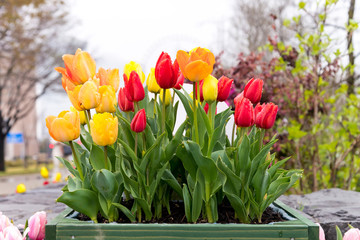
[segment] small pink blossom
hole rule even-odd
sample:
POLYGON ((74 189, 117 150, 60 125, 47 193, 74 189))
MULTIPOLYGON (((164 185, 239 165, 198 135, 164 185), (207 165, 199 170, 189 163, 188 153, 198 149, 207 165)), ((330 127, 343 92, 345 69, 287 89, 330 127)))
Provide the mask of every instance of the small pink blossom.
POLYGON ((17 227, 11 225, 7 227, 0 233, 0 240, 23 240, 23 238, 20 232, 17 227))
POLYGON ((343 240, 360 240, 360 230, 357 228, 352 228, 348 230, 344 235, 343 240))
POLYGON ((319 240, 327 240, 325 238, 325 234, 323 229, 319 223, 315 223, 319 226, 319 240))
POLYGON ((45 226, 47 222, 46 216, 46 212, 43 211, 35 213, 33 216, 30 217, 29 222, 29 231, 28 235, 31 240, 43 240, 45 237, 45 226))
POLYGON ((2 214, 2 212, 0 212, 0 232, 1 232, 7 227, 11 225, 12 225, 12 224, 8 217, 2 214))

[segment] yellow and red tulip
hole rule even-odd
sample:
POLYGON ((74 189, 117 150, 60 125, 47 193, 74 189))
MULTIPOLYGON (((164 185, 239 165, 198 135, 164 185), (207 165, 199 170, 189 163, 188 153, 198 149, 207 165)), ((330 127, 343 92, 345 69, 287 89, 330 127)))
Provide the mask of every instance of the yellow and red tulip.
POLYGON ((100 113, 94 114, 93 119, 90 121, 91 135, 95 144, 102 146, 111 145, 111 144, 115 143, 116 140, 118 135, 118 121, 117 117, 113 117, 110 113, 104 112, 106 113, 100 113))
POLYGON ((86 124, 86 119, 85 112, 83 111, 79 111, 72 106, 70 107, 70 111, 74 112, 78 112, 80 116, 80 124, 82 125, 86 124))
MULTIPOLYGON (((95 76, 96 70, 96 64, 94 60, 89 53, 81 50, 82 49, 77 49, 75 55, 67 54, 63 55, 63 60, 66 68, 58 67, 54 69, 62 74, 65 82, 70 81, 75 85, 83 84, 84 83, 95 76)), ((69 84, 65 84, 66 87, 69 84)))
POLYGON ((172 64, 171 58, 167 53, 163 52, 162 52, 157 61, 155 69, 155 77, 158 84, 162 89, 168 89, 174 87, 176 84, 179 70, 179 66, 176 60, 172 64))
POLYGON ((118 91, 120 80, 119 73, 119 69, 117 68, 113 69, 109 69, 105 70, 105 69, 100 67, 97 74, 96 75, 97 78, 99 78, 100 82, 99 81, 100 86, 109 85, 113 87, 116 93, 117 89, 118 91))
POLYGON ((176 58, 180 68, 185 78, 189 80, 194 82, 198 82, 201 80, 206 78, 213 70, 213 66, 215 62, 215 58, 212 52, 207 49, 198 47, 192 50, 188 53, 182 50, 178 50, 176 58))
POLYGON ((115 91, 113 87, 109 85, 104 85, 99 88, 99 92, 101 96, 100 99, 100 104, 95 108, 96 112, 100 113, 107 112, 112 113, 116 111, 116 106, 117 102, 116 95, 115 91))
POLYGON ((94 108, 95 108, 99 105, 101 96, 100 97, 99 88, 96 80, 92 81, 87 81, 85 84, 76 86, 73 91, 67 91, 68 96, 74 107, 79 111, 88 110, 94 108))
POLYGON ((50 136, 55 140, 61 142, 66 142, 71 141, 78 138, 80 134, 80 117, 78 112, 66 111, 62 111, 57 117, 55 116, 48 116, 46 119, 46 125, 48 129, 50 136))

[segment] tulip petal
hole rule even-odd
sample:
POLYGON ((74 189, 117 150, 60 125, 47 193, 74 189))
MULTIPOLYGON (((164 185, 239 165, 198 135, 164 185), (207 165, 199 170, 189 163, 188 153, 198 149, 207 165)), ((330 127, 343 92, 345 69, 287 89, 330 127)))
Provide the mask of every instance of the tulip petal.
POLYGON ((190 57, 188 53, 182 50, 180 50, 177 52, 176 59, 177 61, 182 73, 183 73, 184 77, 187 78, 186 74, 185 73, 185 68, 189 61, 190 57))
POLYGON ((191 81, 197 82, 207 77, 213 71, 212 66, 210 66, 205 62, 201 60, 198 60, 190 63, 185 67, 186 77, 191 81))

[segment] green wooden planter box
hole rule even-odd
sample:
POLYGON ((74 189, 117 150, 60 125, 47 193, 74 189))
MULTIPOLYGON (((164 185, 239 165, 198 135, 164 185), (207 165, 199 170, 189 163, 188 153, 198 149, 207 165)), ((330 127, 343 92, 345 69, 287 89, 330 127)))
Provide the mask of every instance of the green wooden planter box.
POLYGON ((232 240, 238 239, 249 240, 282 240, 286 239, 295 240, 319 240, 319 230, 317 225, 298 213, 293 209, 279 201, 275 201, 274 205, 281 208, 296 220, 275 223, 273 224, 179 224, 96 224, 88 222, 84 222, 74 219, 64 218, 73 211, 69 208, 64 211, 46 225, 46 240, 86 239, 88 240, 103 239, 151 239, 155 240, 160 239, 176 239, 197 240, 201 239, 232 240))

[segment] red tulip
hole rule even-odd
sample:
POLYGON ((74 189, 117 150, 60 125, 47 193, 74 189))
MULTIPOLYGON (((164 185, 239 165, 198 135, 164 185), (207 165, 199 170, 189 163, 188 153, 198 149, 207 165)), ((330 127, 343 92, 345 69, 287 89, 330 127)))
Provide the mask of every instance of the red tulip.
POLYGON ((146 127, 146 114, 145 109, 142 109, 136 113, 131 123, 131 127, 132 131, 137 132, 137 133, 140 132, 144 131, 146 127))
POLYGON ((123 112, 129 112, 129 111, 133 112, 134 110, 134 106, 133 102, 129 101, 126 96, 126 92, 125 88, 120 88, 118 95, 118 104, 120 108, 123 112))
POLYGON ((256 126, 260 128, 266 129, 270 129, 274 124, 276 117, 278 109, 278 106, 272 103, 268 103, 262 105, 258 104, 255 109, 256 117, 256 126))
POLYGON ((176 90, 181 90, 182 85, 183 87, 184 81, 184 76, 181 72, 180 70, 178 75, 176 85, 172 88, 178 89, 176 90))
POLYGON ((234 103, 235 107, 239 102, 241 102, 244 97, 243 92, 239 93, 234 99, 234 103))
POLYGON ((263 80, 259 79, 256 79, 252 78, 246 85, 244 89, 244 97, 248 98, 253 104, 258 104, 256 103, 260 102, 261 96, 262 94, 263 80))
MULTIPOLYGON (((207 115, 209 109, 209 105, 207 102, 204 107, 204 109, 207 115)), ((216 107, 215 114, 217 114, 217 109, 216 107)))
POLYGON ((199 81, 196 85, 196 89, 195 87, 196 91, 196 98, 198 98, 197 91, 198 91, 197 88, 199 85, 200 89, 200 102, 203 102, 204 101, 203 94, 203 86, 204 80, 199 81))
POLYGON ((228 96, 229 98, 230 91, 233 81, 233 79, 230 79, 224 76, 223 76, 219 79, 218 84, 218 90, 217 101, 221 102, 227 100, 228 96))
POLYGON ((249 127, 253 125, 255 121, 255 117, 254 110, 253 106, 249 99, 245 98, 243 98, 235 107, 235 124, 239 127, 249 127))
POLYGON ((145 92, 142 83, 138 74, 136 71, 131 71, 129 79, 128 79, 126 74, 123 74, 125 85, 125 93, 128 100, 132 102, 137 102, 143 100, 145 96, 145 92))
POLYGON ((176 85, 178 76, 179 68, 179 66, 176 60, 173 64, 170 57, 167 53, 163 52, 162 52, 156 64, 155 71, 155 77, 158 84, 161 88, 166 89, 172 88, 176 85))

